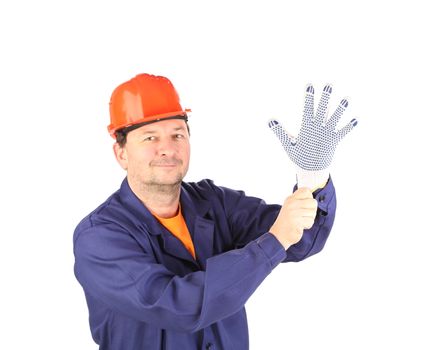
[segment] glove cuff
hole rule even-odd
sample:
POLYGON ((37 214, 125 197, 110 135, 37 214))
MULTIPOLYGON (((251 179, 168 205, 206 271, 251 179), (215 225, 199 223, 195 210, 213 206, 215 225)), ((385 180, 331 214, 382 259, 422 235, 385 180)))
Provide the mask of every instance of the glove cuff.
POLYGON ((316 171, 311 171, 305 170, 296 165, 295 164, 297 177, 297 182, 298 188, 307 187, 313 190, 323 186, 328 180, 330 172, 328 168, 322 170, 316 171))

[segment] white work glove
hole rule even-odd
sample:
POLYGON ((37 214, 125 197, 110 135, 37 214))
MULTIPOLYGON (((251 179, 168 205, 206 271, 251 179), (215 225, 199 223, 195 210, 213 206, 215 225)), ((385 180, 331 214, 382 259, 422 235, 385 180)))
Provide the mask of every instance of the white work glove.
POLYGON ((357 125, 356 119, 352 119, 348 124, 341 129, 336 131, 335 129, 338 122, 348 105, 348 101, 343 99, 334 113, 328 120, 327 115, 327 109, 328 101, 333 88, 329 85, 326 85, 323 90, 315 117, 314 115, 314 90, 313 86, 309 85, 306 91, 305 103, 302 123, 300 131, 297 137, 290 136, 278 121, 273 119, 269 122, 269 126, 278 137, 289 157, 295 163, 297 178, 298 188, 309 187, 312 191, 323 186, 327 183, 329 176, 329 170, 337 144, 341 141, 343 137, 357 125))

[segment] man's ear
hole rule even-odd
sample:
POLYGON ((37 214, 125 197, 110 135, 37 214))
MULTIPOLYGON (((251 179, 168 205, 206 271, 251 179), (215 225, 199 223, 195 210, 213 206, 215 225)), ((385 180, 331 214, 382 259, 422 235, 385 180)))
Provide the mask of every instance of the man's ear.
POLYGON ((128 164, 127 157, 126 147, 121 147, 116 141, 113 145, 113 150, 117 161, 124 170, 127 170, 127 162, 128 164))

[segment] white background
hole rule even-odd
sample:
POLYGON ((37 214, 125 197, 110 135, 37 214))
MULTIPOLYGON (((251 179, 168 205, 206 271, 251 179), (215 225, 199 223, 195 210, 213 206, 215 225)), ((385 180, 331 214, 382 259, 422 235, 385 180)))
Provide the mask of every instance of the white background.
POLYGON ((276 117, 295 134, 300 123, 306 83, 313 83, 318 93, 327 82, 335 87, 329 105, 333 111, 342 97, 350 97, 350 105, 342 120, 343 124, 356 116, 360 124, 339 144, 331 172, 338 194, 338 211, 332 234, 323 252, 301 263, 279 265, 247 303, 251 349, 441 349, 442 290, 441 286, 440 161, 441 23, 436 1, 302 1, 105 1, 27 1, 1 1, 0 24, 1 198, 0 272, 1 280, 0 314, 2 325, 0 349, 98 349, 90 337, 85 297, 73 274, 72 233, 78 222, 119 187, 124 174, 112 157, 112 140, 106 133, 109 97, 114 87, 138 73, 145 72, 170 77, 180 94, 183 105, 191 108, 192 158, 188 181, 210 178, 217 184, 243 190, 270 203, 281 202, 290 192, 295 179, 292 164, 267 126, 268 119, 276 117))

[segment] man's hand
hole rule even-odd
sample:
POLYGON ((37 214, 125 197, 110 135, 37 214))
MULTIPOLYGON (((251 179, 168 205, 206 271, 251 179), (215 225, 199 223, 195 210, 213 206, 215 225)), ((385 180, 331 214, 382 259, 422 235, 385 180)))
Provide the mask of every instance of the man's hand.
POLYGON ((270 229, 270 232, 276 237, 286 250, 292 245, 300 241, 302 237, 304 229, 308 229, 312 227, 316 216, 318 202, 313 197, 312 192, 307 188, 300 188, 287 198, 284 203, 276 220, 270 229))

